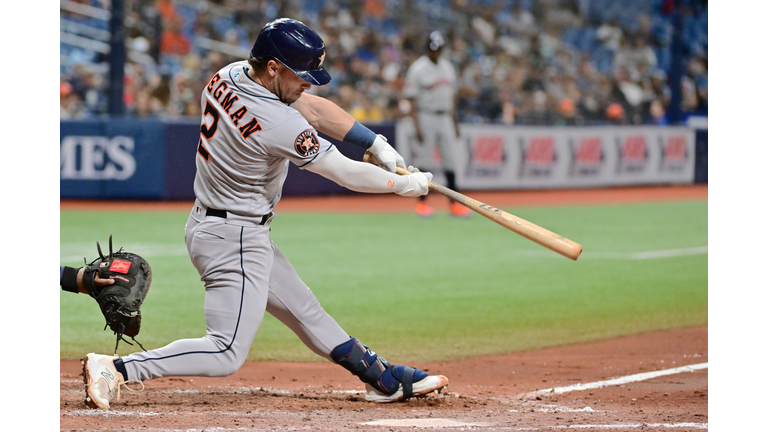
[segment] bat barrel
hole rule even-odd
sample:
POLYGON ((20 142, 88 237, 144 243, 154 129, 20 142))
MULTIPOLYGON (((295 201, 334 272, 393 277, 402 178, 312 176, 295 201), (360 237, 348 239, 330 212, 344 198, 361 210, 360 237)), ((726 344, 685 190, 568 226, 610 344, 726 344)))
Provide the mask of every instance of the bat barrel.
POLYGON ((496 208, 473 199, 438 184, 430 183, 430 188, 462 204, 485 217, 540 245, 545 247, 572 260, 577 260, 583 250, 581 245, 532 223, 496 208))
MULTIPOLYGON (((430 182, 429 189, 441 194, 463 205, 514 232, 536 243, 573 260, 577 260, 583 250, 581 245, 532 223, 503 211, 478 201, 439 184, 430 182)), ((376 164, 377 160, 369 151, 364 156, 364 161, 376 164)), ((401 167, 397 167, 397 173, 401 175, 407 175, 412 173, 401 167)))

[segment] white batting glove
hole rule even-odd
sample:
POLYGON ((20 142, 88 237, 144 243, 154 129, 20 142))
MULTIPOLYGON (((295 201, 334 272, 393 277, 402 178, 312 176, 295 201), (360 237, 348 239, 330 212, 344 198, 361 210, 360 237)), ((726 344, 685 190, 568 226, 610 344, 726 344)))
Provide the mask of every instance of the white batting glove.
POLYGON ((417 172, 404 176, 408 179, 408 183, 404 189, 397 194, 408 197, 416 197, 426 195, 429 191, 428 183, 432 180, 433 176, 430 172, 417 172))
POLYGON ((406 168, 403 157, 387 142, 387 138, 380 134, 378 134, 373 144, 369 149, 369 150, 381 163, 386 170, 392 172, 396 172, 397 167, 406 168))

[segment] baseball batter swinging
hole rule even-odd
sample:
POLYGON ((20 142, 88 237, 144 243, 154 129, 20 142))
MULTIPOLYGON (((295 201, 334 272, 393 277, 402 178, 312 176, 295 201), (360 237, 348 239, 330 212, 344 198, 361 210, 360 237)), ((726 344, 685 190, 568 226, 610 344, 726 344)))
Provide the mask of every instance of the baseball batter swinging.
POLYGON ((361 341, 345 332, 325 310, 272 240, 269 227, 290 163, 318 174, 354 191, 374 193, 392 193, 415 197, 427 194, 432 174, 418 172, 402 177, 391 172, 405 162, 386 141, 355 121, 332 102, 302 93, 313 85, 325 85, 332 79, 323 68, 325 45, 321 38, 302 22, 280 18, 263 27, 247 60, 230 64, 216 73, 202 92, 201 105, 203 111, 200 138, 197 149, 194 189, 197 199, 186 223, 185 240, 190 257, 206 288, 204 309, 207 331, 203 338, 178 340, 162 348, 132 354, 121 358, 91 353, 83 358, 87 405, 105 410, 127 380, 146 380, 171 376, 226 376, 234 373, 243 365, 266 310, 290 328, 313 352, 346 368, 366 384, 366 401, 393 402, 439 390, 449 383, 446 377, 427 373, 408 366, 390 364, 361 341), (387 170, 346 158, 328 141, 317 136, 316 128, 331 136, 366 147, 382 161, 387 170))

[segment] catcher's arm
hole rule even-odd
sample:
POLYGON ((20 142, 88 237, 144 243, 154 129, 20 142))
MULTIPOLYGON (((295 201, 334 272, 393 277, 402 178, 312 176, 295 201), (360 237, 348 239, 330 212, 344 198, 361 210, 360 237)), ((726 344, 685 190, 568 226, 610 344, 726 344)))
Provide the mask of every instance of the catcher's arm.
MULTIPOLYGON (((76 293, 90 294, 83 283, 83 276, 85 271, 85 267, 77 268, 65 266, 60 266, 60 285, 63 290, 76 293)), ((100 278, 97 272, 94 279, 95 285, 98 287, 102 287, 113 284, 115 280, 100 278)))
MULTIPOLYGON (((79 268, 77 275, 77 287, 79 292, 91 295, 85 287, 83 283, 84 268, 79 268)), ((99 288, 114 284, 115 281, 112 279, 106 278, 101 278, 97 272, 94 279, 94 284, 99 288)))

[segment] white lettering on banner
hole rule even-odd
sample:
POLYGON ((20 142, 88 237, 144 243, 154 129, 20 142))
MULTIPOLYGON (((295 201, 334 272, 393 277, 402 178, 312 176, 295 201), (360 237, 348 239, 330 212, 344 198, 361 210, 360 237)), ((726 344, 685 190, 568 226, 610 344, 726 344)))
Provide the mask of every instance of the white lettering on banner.
POLYGON ((66 136, 62 139, 60 151, 60 178, 68 180, 125 180, 131 178, 136 170, 136 162, 132 153, 135 147, 133 138, 125 136, 116 136, 112 138, 101 136, 66 136))

